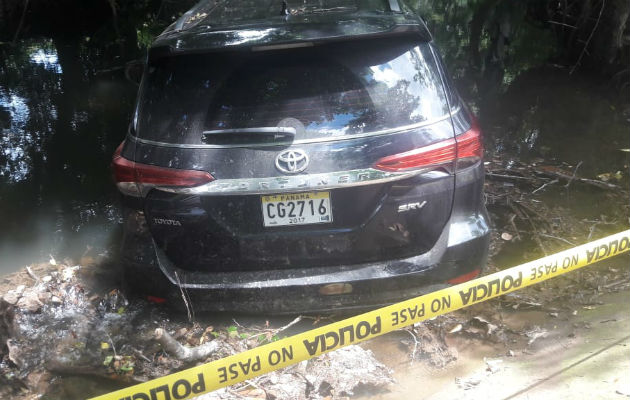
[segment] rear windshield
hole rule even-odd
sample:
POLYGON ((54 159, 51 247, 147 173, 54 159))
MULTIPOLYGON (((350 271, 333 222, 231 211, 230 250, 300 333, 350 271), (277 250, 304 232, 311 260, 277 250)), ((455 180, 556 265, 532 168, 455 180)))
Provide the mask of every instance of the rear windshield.
POLYGON ((411 42, 372 40, 368 41, 285 50, 172 57, 160 60, 148 68, 141 91, 137 132, 140 137, 156 141, 184 144, 200 144, 217 141, 222 144, 266 141, 271 138, 251 131, 239 133, 239 129, 284 127, 294 127, 295 140, 340 137, 380 132, 442 117, 449 112, 438 70, 428 44, 411 42))

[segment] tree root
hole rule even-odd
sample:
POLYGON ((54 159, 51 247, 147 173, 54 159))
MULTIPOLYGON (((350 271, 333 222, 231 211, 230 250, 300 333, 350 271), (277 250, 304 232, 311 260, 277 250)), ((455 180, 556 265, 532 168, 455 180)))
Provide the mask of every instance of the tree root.
POLYGON ((157 328, 155 331, 155 340, 163 347, 165 351, 179 360, 184 361, 195 361, 206 358, 220 347, 217 341, 211 341, 195 347, 184 346, 176 340, 162 328, 157 328))

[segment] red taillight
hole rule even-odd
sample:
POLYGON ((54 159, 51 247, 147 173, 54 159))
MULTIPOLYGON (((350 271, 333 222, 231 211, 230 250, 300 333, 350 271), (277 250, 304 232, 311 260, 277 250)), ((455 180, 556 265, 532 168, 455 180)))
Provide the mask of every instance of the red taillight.
POLYGON ((403 153, 393 155, 382 158, 376 162, 375 167, 382 170, 389 171, 401 171, 414 169, 418 169, 423 167, 444 164, 452 162, 456 156, 456 143, 454 139, 450 139, 403 153))
POLYGON ((146 193, 146 189, 156 186, 185 187, 191 187, 198 186, 215 180, 210 174, 204 171, 167 168, 138 163, 128 160, 121 156, 124 141, 116 150, 113 156, 112 165, 115 181, 118 187, 123 193, 136 196, 146 193))
POLYGON ((481 159, 483 153, 483 149, 481 137, 481 132, 477 120, 473 117, 471 128, 466 132, 456 137, 457 143, 457 155, 458 159, 471 158, 481 159))
POLYGON ((481 132, 474 118, 471 128, 466 132, 457 136, 455 139, 449 139, 406 152, 397 154, 379 159, 375 164, 375 168, 387 171, 401 171, 419 169, 429 167, 436 167, 442 165, 446 165, 457 160, 459 168, 463 167, 466 163, 480 161, 483 151, 481 140, 481 132), (463 161, 464 165, 459 165, 463 161))

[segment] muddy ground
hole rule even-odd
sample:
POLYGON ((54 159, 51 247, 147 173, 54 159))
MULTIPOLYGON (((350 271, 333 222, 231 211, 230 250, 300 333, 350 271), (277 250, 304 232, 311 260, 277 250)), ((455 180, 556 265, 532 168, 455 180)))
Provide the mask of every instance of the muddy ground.
MULTIPOLYGON (((192 321, 156 302, 126 297, 122 291, 116 261, 88 251, 80 260, 56 260, 27 267, 1 279, 0 292, 0 397, 20 399, 81 399, 235 353, 341 318, 334 315, 304 315, 279 318, 226 315, 195 315, 192 321), (205 351, 200 354, 187 354, 190 347, 205 351)), ((627 319, 617 314, 627 314, 630 291, 630 263, 627 254, 550 281, 422 323, 291 367, 203 397, 269 399, 412 398, 508 398, 518 390, 495 392, 492 388, 508 371, 554 355, 556 364, 566 361, 561 351, 579 352, 592 331, 601 336, 602 326, 625 330, 627 319)), ((582 178, 577 165, 551 164, 539 160, 523 164, 512 160, 508 162, 490 158, 487 164, 486 200, 494 225, 490 259, 486 274, 628 228, 629 218, 627 182, 619 182, 612 177, 582 178), (599 207, 567 207, 587 198, 599 207)), ((609 393, 624 396, 624 388, 613 382, 609 393)), ((582 378, 589 382, 589 372, 582 378)))

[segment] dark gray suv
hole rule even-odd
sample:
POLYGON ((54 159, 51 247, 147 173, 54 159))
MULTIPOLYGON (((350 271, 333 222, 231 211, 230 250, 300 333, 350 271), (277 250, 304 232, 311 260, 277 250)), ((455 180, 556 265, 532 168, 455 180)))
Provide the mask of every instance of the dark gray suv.
POLYGON ((169 301, 180 301, 182 293, 195 308, 205 309, 279 312, 377 306, 477 276, 486 263, 488 244, 488 220, 482 196, 483 179, 482 146, 479 128, 451 84, 423 20, 396 0, 255 1, 202 1, 159 36, 150 49, 132 124, 124 142, 114 155, 113 168, 125 211, 125 236, 122 255, 128 281, 142 294, 169 301))

